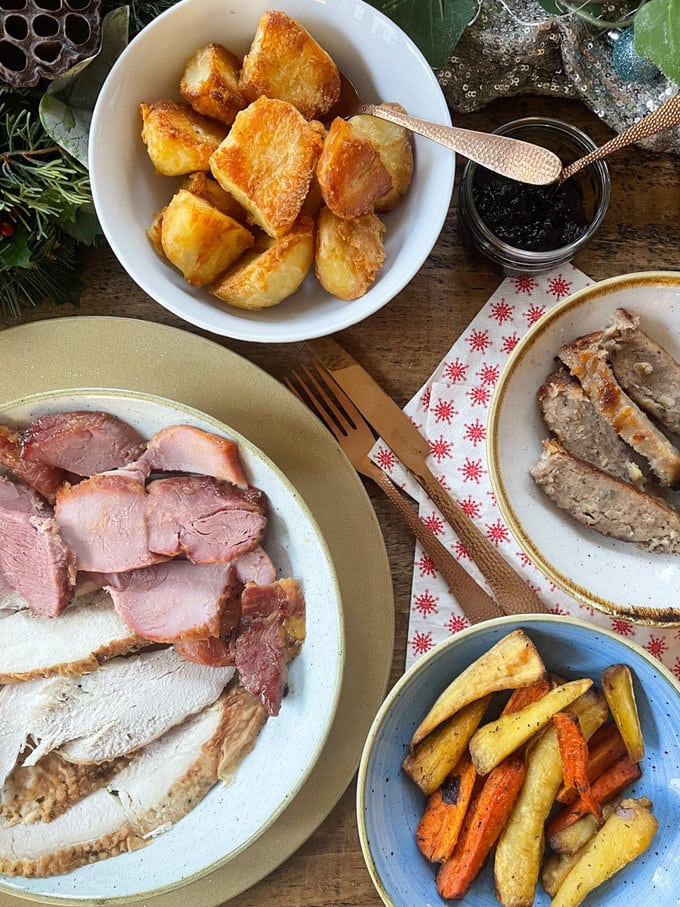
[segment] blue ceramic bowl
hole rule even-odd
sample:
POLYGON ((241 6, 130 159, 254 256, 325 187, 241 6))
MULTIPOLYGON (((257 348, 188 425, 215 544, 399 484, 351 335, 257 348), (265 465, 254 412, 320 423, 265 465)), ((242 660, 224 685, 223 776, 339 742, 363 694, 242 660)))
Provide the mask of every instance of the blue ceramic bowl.
MULTIPOLYGON (((632 904, 671 907, 680 906, 680 684, 660 663, 640 647, 608 631, 571 618, 544 615, 502 618, 471 627, 434 648, 411 667, 392 689, 374 721, 363 752, 358 776, 357 811, 362 850, 370 873, 383 902, 391 907, 449 907, 453 902, 440 899, 435 886, 436 868, 422 856, 415 842, 415 830, 427 799, 400 769, 411 736, 436 698, 457 674, 512 630, 523 627, 536 645, 548 669, 573 677, 589 676, 599 685, 602 668, 615 663, 627 663, 633 672, 637 701, 646 746, 642 778, 628 789, 632 795, 650 797, 660 826, 649 850, 586 898, 583 907, 628 907, 632 904)), ((465 905, 498 907, 494 889, 492 860, 487 863, 464 900, 465 905)), ((551 900, 538 885, 534 907, 547 907, 551 900)))

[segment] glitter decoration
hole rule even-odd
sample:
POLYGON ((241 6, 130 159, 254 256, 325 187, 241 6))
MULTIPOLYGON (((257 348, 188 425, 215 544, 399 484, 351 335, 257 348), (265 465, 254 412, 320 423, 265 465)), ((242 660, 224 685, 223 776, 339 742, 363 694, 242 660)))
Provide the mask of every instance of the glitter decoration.
MULTIPOLYGON (((661 75, 645 83, 624 80, 614 67, 612 41, 604 30, 596 28, 574 15, 549 15, 536 0, 480 0, 479 13, 463 34, 448 60, 436 74, 451 110, 467 113, 480 109, 496 98, 525 94, 534 94, 581 100, 614 131, 621 132, 677 93, 680 87, 661 75)), ((680 153, 680 126, 640 141, 640 145, 650 150, 680 153)), ((608 19, 620 19, 621 3, 604 3, 601 10, 608 19)))
POLYGON ((612 55, 612 66, 619 77, 625 82, 633 82, 648 83, 660 77, 660 72, 657 66, 645 57, 640 57, 637 53, 635 47, 634 31, 632 26, 620 32, 613 42, 612 55))

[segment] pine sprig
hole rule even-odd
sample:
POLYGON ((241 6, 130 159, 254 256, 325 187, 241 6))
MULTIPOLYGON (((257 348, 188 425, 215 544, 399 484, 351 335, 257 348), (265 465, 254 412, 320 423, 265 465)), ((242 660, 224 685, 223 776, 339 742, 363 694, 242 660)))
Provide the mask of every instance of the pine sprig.
POLYGON ((2 272, 0 282, 0 310, 4 318, 18 318, 23 308, 38 306, 47 299, 52 299, 58 304, 78 305, 83 286, 78 274, 78 257, 79 245, 76 240, 56 228, 51 236, 47 236, 37 243, 30 243, 29 247, 33 264, 27 268, 13 267, 2 272))

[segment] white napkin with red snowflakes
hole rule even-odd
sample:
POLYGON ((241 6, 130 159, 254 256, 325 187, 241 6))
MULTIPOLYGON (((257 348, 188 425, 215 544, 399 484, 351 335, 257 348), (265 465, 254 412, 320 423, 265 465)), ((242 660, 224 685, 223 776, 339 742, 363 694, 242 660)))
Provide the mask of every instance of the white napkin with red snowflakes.
MULTIPOLYGON (((594 622, 637 642, 680 678, 680 630, 641 626, 610 617, 582 605, 546 579, 521 550, 504 523, 494 498, 486 462, 486 429, 489 404, 504 363, 523 335, 543 314, 568 295, 593 281, 570 264, 541 276, 524 275, 505 279, 475 319, 456 341, 427 382, 404 409, 428 440, 431 452, 428 463, 432 471, 499 550, 523 574, 553 613, 569 615, 594 622)), ((412 586, 406 667, 439 642, 469 625, 467 619, 430 559, 416 543, 412 586)), ((399 485, 419 501, 419 515, 466 568, 488 590, 485 581, 450 527, 415 480, 406 472, 390 449, 379 439, 370 456, 399 485)))

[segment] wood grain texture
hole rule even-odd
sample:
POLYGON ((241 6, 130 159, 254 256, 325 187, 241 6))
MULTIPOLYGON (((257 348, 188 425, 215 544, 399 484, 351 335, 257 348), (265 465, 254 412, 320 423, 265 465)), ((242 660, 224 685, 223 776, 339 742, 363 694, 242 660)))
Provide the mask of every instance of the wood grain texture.
MULTIPOLYGON (((336 335, 341 343, 362 363, 402 407, 414 395, 502 279, 488 264, 466 253, 457 230, 457 189, 443 231, 422 269, 397 298, 367 320, 336 335)), ((611 206, 597 236, 573 263, 595 280, 641 270, 680 269, 680 158, 629 147, 609 158, 612 181, 611 206)), ((229 903, 235 907, 326 907, 378 907, 381 903, 363 863, 355 819, 353 783, 332 812, 302 848, 266 879, 229 903)), ((89 315, 122 315, 170 324, 212 338, 280 378, 288 373, 302 351, 297 344, 259 345, 218 338, 187 325, 145 296, 126 275, 106 248, 87 253, 84 294, 79 312, 89 315)), ((393 576, 397 612, 396 641, 391 683, 404 671, 414 540, 391 504, 372 482, 365 483, 384 533, 393 576)), ((612 137, 612 132, 579 102, 535 97, 521 97, 495 101, 482 111, 466 116, 454 115, 454 124, 487 132, 512 119, 534 115, 549 115, 575 124, 601 144, 612 137)), ((70 307, 42 308, 24 317, 24 321, 75 314, 70 307)), ((465 162, 459 158, 456 185, 465 162)))

